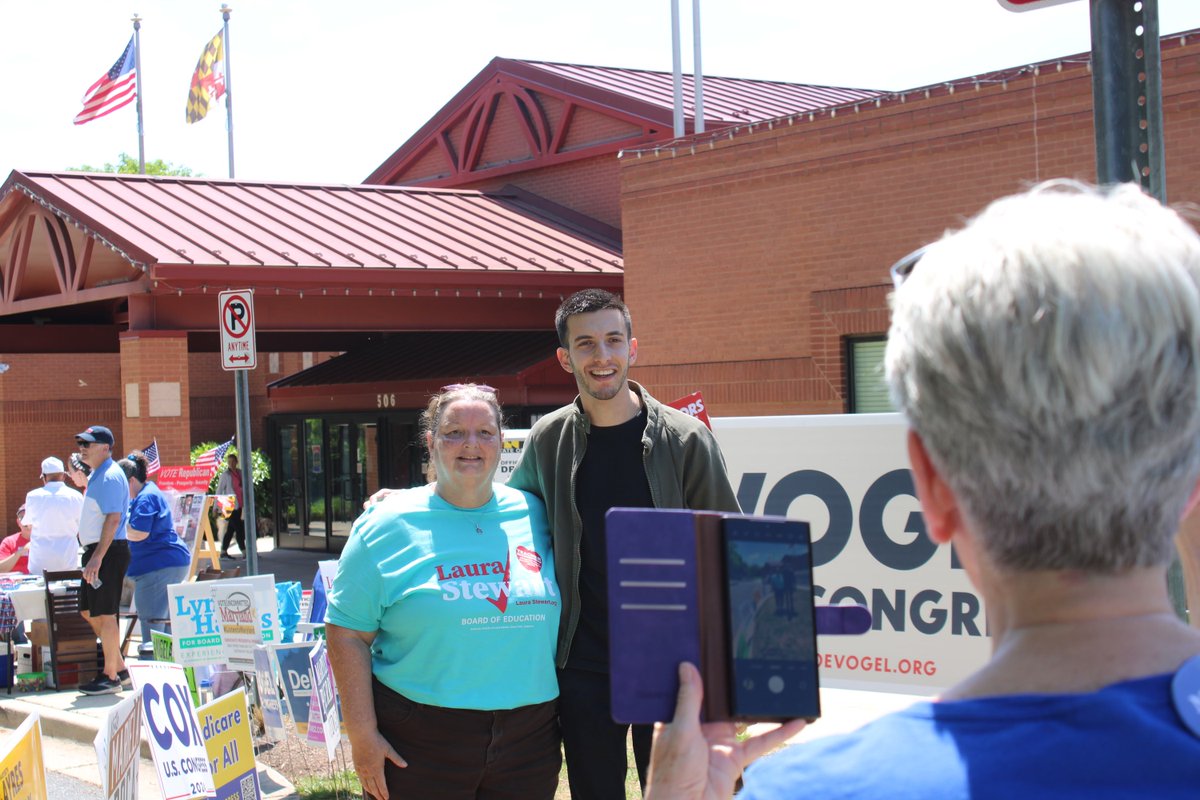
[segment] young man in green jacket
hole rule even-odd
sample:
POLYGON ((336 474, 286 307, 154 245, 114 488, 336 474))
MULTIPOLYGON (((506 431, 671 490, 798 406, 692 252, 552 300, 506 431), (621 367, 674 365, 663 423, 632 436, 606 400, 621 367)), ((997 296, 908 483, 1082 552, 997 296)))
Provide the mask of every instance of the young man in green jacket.
MULTIPOLYGON (((574 402, 540 419, 530 431, 521 461, 508 485, 536 494, 544 500, 552 529, 556 576, 563 602, 557 654, 561 720, 570 786, 573 800, 623 800, 626 769, 626 737, 629 726, 612 722, 610 708, 604 515, 611 507, 655 507, 738 512, 739 508, 717 442, 703 422, 655 400, 644 388, 628 379, 628 368, 636 362, 637 350, 628 309, 619 298, 603 290, 587 289, 568 297, 556 312, 559 364, 574 376, 580 393, 574 402)), ((652 726, 634 725, 634 751, 640 779, 645 784, 651 744, 652 726)))

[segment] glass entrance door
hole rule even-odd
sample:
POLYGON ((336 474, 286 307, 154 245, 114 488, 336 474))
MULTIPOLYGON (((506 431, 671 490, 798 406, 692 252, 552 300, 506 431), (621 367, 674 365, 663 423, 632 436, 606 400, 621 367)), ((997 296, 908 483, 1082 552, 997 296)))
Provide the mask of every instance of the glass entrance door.
MULTIPOLYGON (((376 423, 350 423, 330 424, 330 471, 332 490, 330 505, 331 535, 335 540, 348 538, 354 520, 361 514, 364 501, 379 488, 379 468, 377 454, 376 423)), ((344 545, 343 541, 334 543, 335 550, 344 545)))
POLYGON ((326 536, 327 503, 324 428, 323 419, 306 419, 303 424, 304 436, 304 446, 302 452, 304 464, 305 485, 304 522, 303 526, 304 536, 301 545, 304 549, 326 549, 326 536))
POLYGON ((330 477, 332 490, 329 507, 330 513, 330 536, 345 539, 349 535, 351 523, 357 515, 356 508, 361 508, 361 500, 355 506, 356 472, 357 464, 355 442, 356 428, 348 423, 330 425, 330 477))
POLYGON ((362 513, 363 502, 383 486, 402 488, 423 481, 420 470, 420 450, 414 446, 414 413, 373 416, 342 414, 319 417, 281 416, 272 419, 272 462, 278 464, 276 504, 278 543, 281 547, 341 552, 356 518, 362 513))
POLYGON ((304 494, 302 481, 304 474, 301 453, 300 426, 295 423, 279 425, 276 437, 278 499, 275 520, 280 547, 302 547, 303 519, 302 515, 304 494))

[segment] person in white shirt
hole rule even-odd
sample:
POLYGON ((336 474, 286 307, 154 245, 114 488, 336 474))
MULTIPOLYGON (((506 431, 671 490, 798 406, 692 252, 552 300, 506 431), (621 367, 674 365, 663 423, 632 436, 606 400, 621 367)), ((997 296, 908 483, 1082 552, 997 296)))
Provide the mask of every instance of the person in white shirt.
POLYGON ((78 569, 78 535, 81 512, 84 502, 83 494, 66 484, 64 464, 59 458, 51 456, 42 460, 40 477, 44 485, 27 493, 25 504, 26 510, 25 522, 32 526, 29 554, 29 570, 31 575, 41 575, 43 571, 60 571, 78 569))

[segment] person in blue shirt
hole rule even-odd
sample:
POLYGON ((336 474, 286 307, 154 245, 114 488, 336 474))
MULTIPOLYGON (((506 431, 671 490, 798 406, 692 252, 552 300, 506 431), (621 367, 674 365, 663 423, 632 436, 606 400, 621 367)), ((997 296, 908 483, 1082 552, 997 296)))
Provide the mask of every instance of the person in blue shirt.
MULTIPOLYGON (((999 798, 1191 798, 1200 794, 1200 632, 1175 616, 1165 579, 1180 521, 1200 499, 1200 238, 1183 218, 1129 184, 1101 189, 1059 180, 995 202, 965 227, 897 264, 885 364, 891 396, 909 425, 908 452, 927 533, 937 544, 949 544, 986 603, 994 648, 989 662, 933 702, 922 702, 854 731, 787 748, 748 769, 740 798, 888 798, 932 800, 999 798)), ((764 736, 738 740, 730 724, 701 724, 698 673, 684 664, 675 720, 660 731, 653 749, 648 799, 729 798, 744 766, 800 727, 793 722, 764 736)))
POLYGON ((162 631, 169 630, 168 585, 182 582, 186 579, 191 561, 191 553, 176 532, 169 504, 157 485, 147 479, 148 460, 141 451, 134 451, 118 463, 128 479, 131 498, 127 527, 127 537, 130 542, 131 560, 126 575, 134 581, 134 603, 138 616, 143 644, 151 641, 152 624, 162 631))
POLYGON ((92 695, 117 693, 130 682, 121 651, 117 616, 119 612, 124 578, 130 559, 126 530, 129 502, 128 480, 111 456, 115 440, 110 428, 94 425, 75 436, 81 460, 91 467, 79 525, 79 539, 84 548, 81 558, 83 577, 80 598, 81 612, 101 640, 104 654, 104 670, 95 679, 78 687, 82 693, 92 695))
POLYGON ((493 482, 501 451, 502 415, 494 390, 485 386, 456 383, 433 397, 422 417, 422 433, 437 483, 393 493, 367 510, 354 524, 329 594, 326 621, 328 646, 357 772, 365 792, 374 798, 522 798, 552 800, 556 790, 561 760, 556 698, 555 655, 561 603, 554 577, 553 555, 544 505, 534 496, 493 482))

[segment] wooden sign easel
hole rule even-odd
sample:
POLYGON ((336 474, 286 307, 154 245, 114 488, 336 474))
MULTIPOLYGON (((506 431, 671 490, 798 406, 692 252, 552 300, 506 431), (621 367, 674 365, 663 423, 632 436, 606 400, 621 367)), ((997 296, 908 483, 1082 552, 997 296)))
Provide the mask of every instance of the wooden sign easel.
POLYGON ((197 531, 192 547, 192 557, 186 581, 194 579, 199 570, 200 562, 207 560, 211 563, 212 568, 220 570, 219 548, 211 524, 210 512, 215 496, 211 495, 205 495, 200 515, 197 531))

